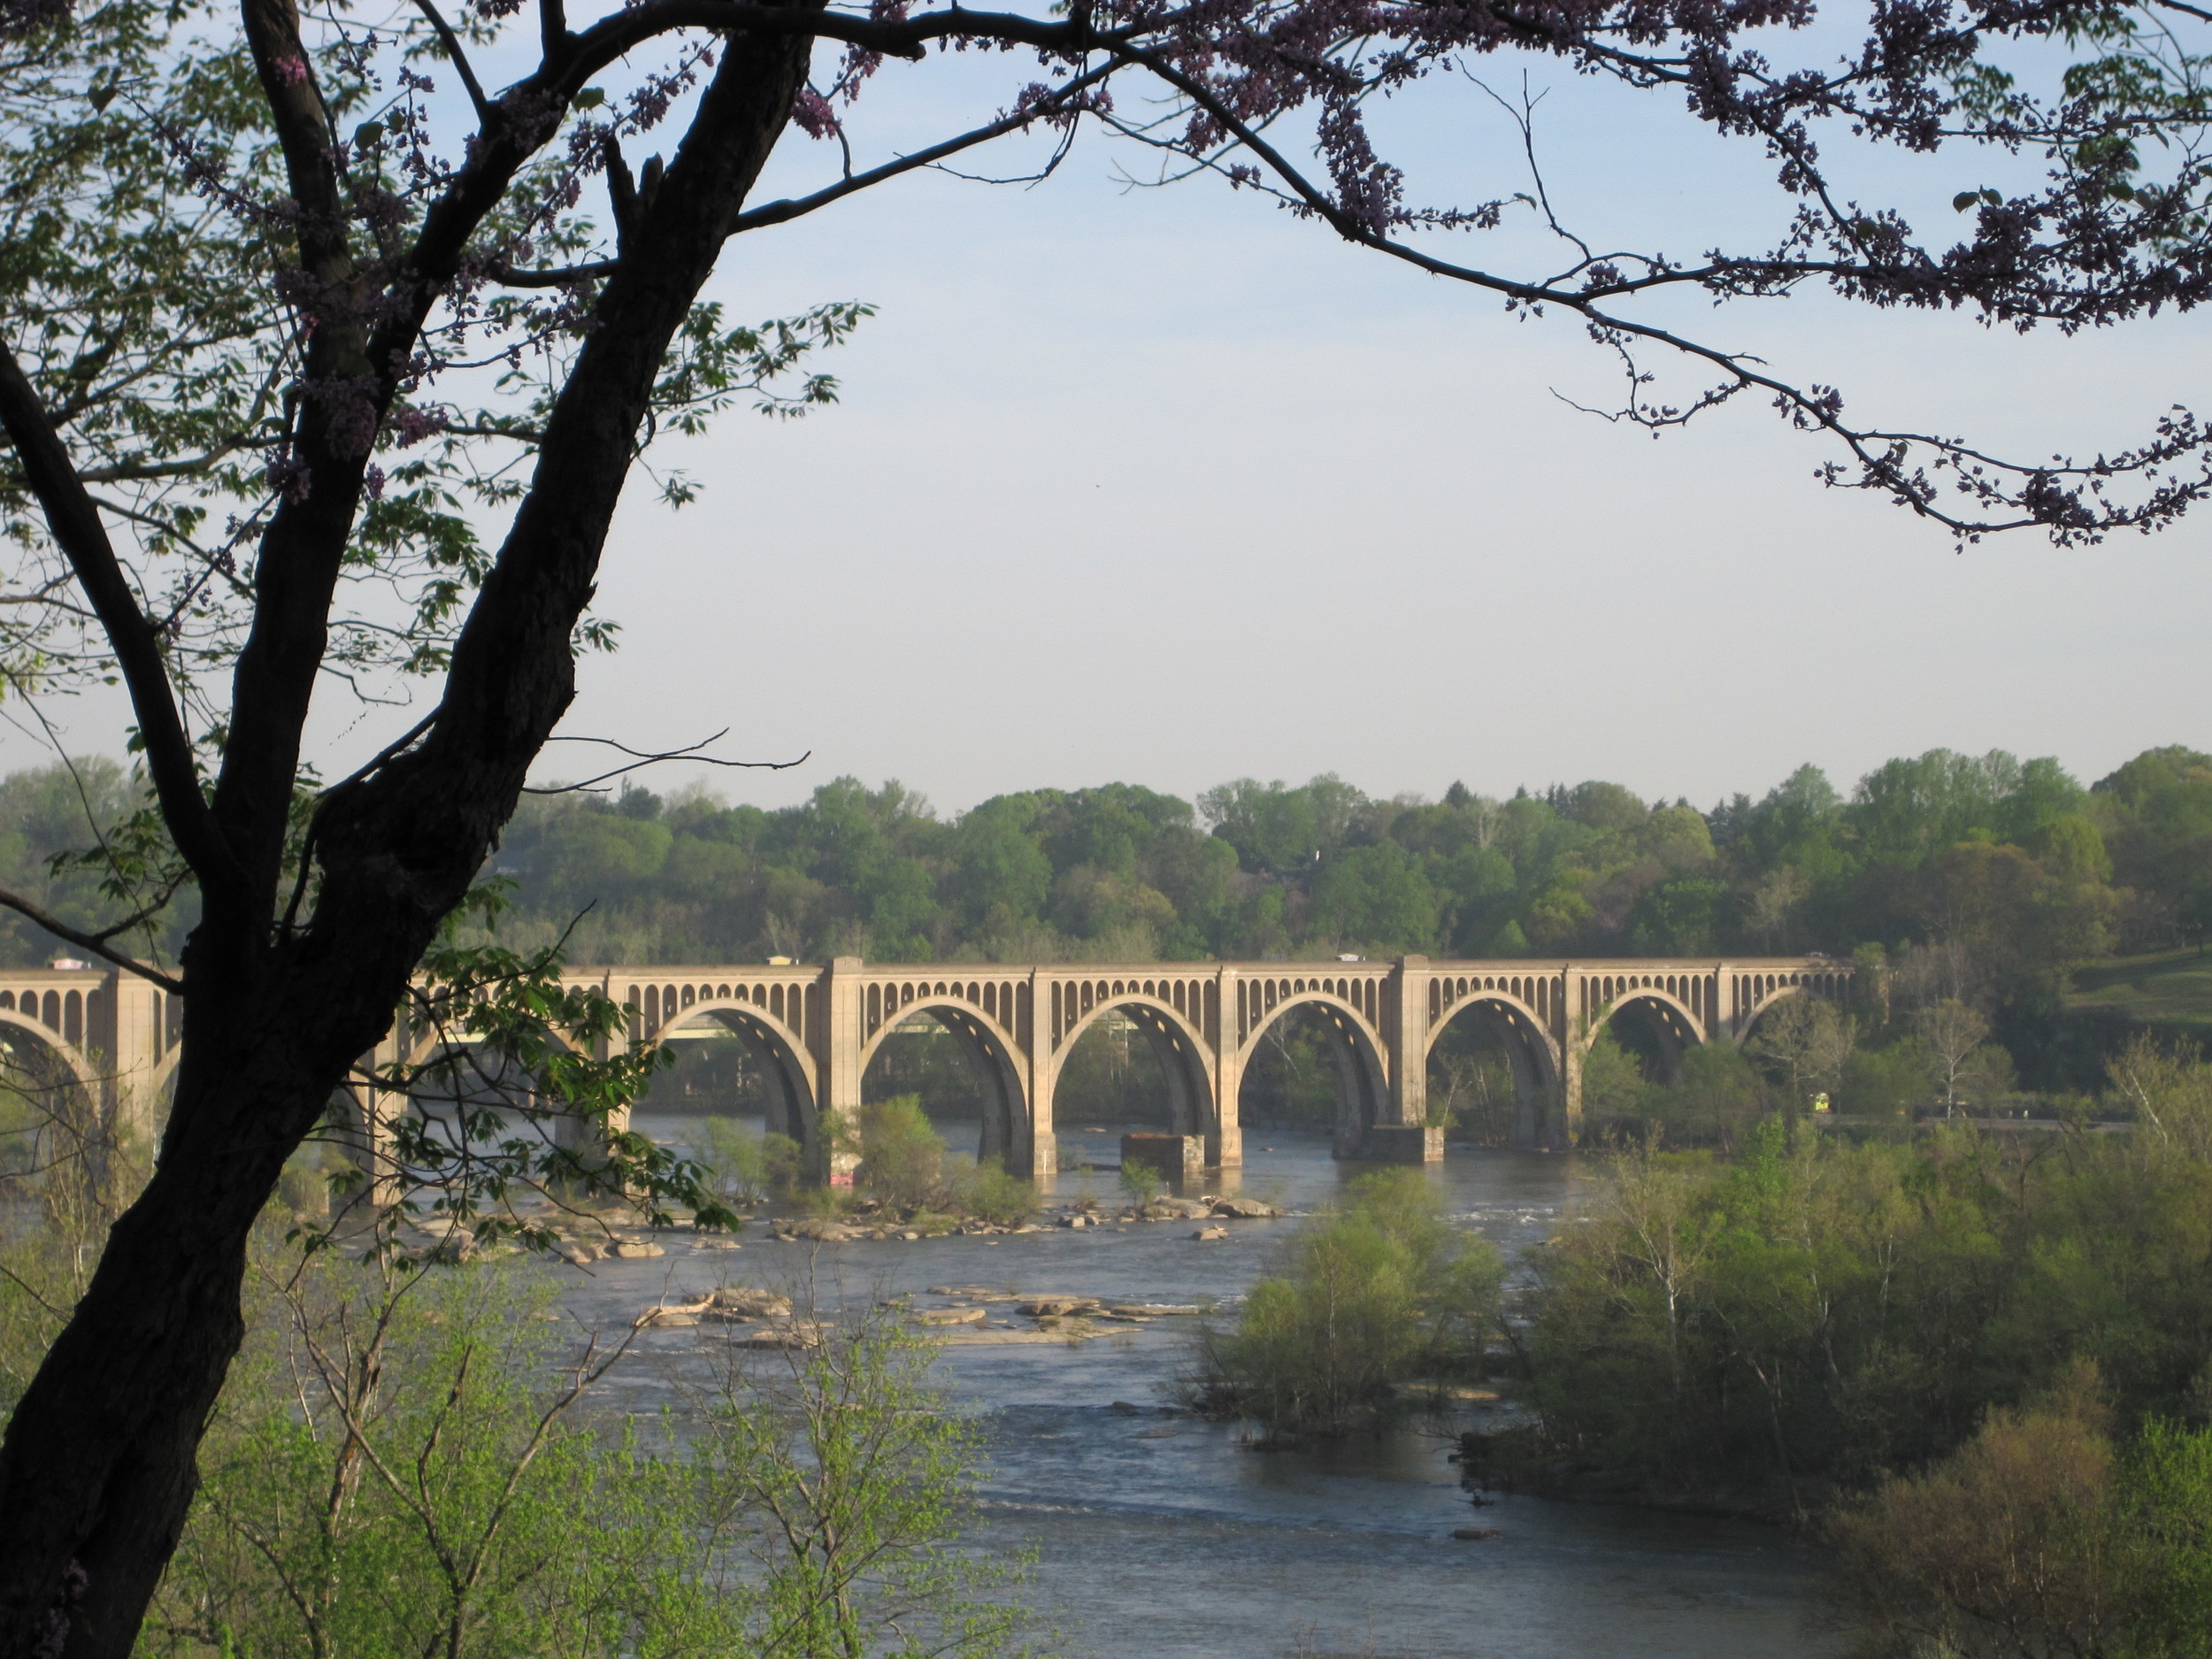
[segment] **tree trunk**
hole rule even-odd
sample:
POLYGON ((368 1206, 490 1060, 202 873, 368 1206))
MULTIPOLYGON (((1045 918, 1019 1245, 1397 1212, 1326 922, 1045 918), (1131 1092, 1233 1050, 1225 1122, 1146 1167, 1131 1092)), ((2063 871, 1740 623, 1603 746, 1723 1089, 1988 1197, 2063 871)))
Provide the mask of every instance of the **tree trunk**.
POLYGON ((381 1037, 437 925, 460 901, 513 808, 530 764, 574 693, 571 636, 592 591, 598 559, 668 342, 695 300, 803 85, 812 42, 802 36, 731 41, 652 206, 629 238, 547 430, 532 485, 457 645, 439 715, 419 745, 326 798, 317 818, 316 855, 322 879, 312 915, 298 935, 273 942, 272 918, 208 893, 204 919, 187 949, 184 1052, 156 1176, 115 1226, 88 1288, 12 1418, 0 1454, 0 1659, 125 1659, 182 1528, 196 1486, 196 1448, 242 1334, 239 1299, 249 1235, 289 1155, 318 1120, 349 1065, 381 1037))

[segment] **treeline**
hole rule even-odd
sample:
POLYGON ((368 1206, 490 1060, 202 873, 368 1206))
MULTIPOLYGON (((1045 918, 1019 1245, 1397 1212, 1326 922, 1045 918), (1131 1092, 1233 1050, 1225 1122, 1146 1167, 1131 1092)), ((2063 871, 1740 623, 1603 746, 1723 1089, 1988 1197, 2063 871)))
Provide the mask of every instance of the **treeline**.
POLYGON ((495 858, 525 916, 541 926, 576 925, 572 949, 591 957, 664 960, 861 955, 875 960, 1252 958, 1415 952, 1465 956, 1849 952, 1859 943, 1947 940, 1966 945, 2000 993, 2051 979, 2064 962, 2200 936, 2212 923, 2212 755, 2171 747, 2148 751, 2088 788, 2053 761, 1936 752, 1878 767, 1846 797, 1809 765, 1758 799, 1741 795, 1705 812, 1598 781, 1497 800, 1454 784, 1439 802, 1373 798, 1333 775, 1295 787, 1240 780, 1187 801, 1128 784, 999 795, 947 822, 902 786, 837 779, 789 810, 728 807, 704 791, 527 800, 495 858))
MULTIPOLYGON (((1297 787, 1238 780, 1188 802, 1131 784, 998 795, 949 820, 903 786, 837 779, 787 810, 728 805, 705 790, 526 797, 493 864, 514 891, 509 930, 524 943, 562 937, 575 961, 698 961, 860 955, 875 960, 1253 959, 1418 952, 1463 956, 1768 954, 1939 943, 1960 962, 1962 996, 1999 1015, 2051 1010, 2069 964, 2121 951, 2201 940, 2212 926, 2212 755, 2177 746, 2151 749, 2087 787, 2053 760, 1938 751, 1886 763, 1845 795, 1809 765, 1758 798, 1740 795, 1705 811, 1596 781, 1493 799, 1454 783, 1440 801, 1374 798, 1331 774, 1297 787)), ((138 799, 121 768, 96 762, 14 774, 0 783, 0 878, 76 923, 118 914, 95 869, 49 870, 49 858, 87 843, 86 816, 114 825, 138 799)), ((53 948, 28 922, 0 922, 0 947, 22 962, 53 948)), ((190 918, 188 898, 165 923, 171 945, 190 918)))

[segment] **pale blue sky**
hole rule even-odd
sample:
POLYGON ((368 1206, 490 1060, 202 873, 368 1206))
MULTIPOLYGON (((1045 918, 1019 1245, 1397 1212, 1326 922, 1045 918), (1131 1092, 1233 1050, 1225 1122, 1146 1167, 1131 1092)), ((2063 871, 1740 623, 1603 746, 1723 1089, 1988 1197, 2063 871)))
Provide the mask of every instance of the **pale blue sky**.
MULTIPOLYGON (((1237 774, 1297 779, 1332 770, 1378 794, 1610 778, 1647 795, 1758 793, 1809 759, 1846 783, 1884 757, 1938 746, 2055 755, 2090 780, 2153 742, 2212 743, 2204 638, 2212 604, 2211 521, 2069 553, 2022 535, 1955 555, 1947 536, 1875 500, 1821 489, 1812 473, 1834 453, 1747 403, 1657 441, 1568 408, 1618 395, 1611 366, 1567 321, 1517 322, 1482 294, 1423 277, 1209 181, 1129 192, 1112 175, 1141 155, 1087 136, 1057 178, 1027 189, 920 176, 733 245, 716 288, 735 315, 765 317, 846 296, 881 308, 836 359, 842 405, 790 426, 740 415, 680 452, 707 493, 672 518, 634 488, 610 545, 600 603, 626 630, 619 655, 589 660, 568 730, 659 744, 733 726, 732 753, 815 757, 795 773, 717 776, 727 796, 778 805, 841 773, 900 778, 951 812, 1005 789, 1128 780, 1187 795, 1237 774)), ((1806 378, 1841 381, 1855 411, 2032 453, 2128 442, 2207 381, 2200 322, 2185 318, 2077 342, 1987 334, 1966 318, 1866 314, 1817 297, 1719 314, 1676 301, 1668 315, 1806 378)), ((1781 219, 1757 147, 1715 141, 1666 97, 1636 98, 1537 66, 1554 198, 1598 242, 1691 254, 1781 219)), ((1380 125, 1430 196, 1467 201, 1525 188, 1515 134, 1479 92, 1439 85, 1380 125)), ((864 158, 1003 104, 1033 65, 976 59, 918 72, 887 64, 861 105, 864 158)), ((1858 170, 1864 194, 1901 193, 1916 216, 1947 221, 1952 192, 2001 177, 1984 161, 1874 159, 1858 170)), ((764 195, 803 188, 832 157, 794 134, 764 195)), ((332 709, 330 769, 413 716, 351 724, 332 709)), ((1463 251, 1546 258, 1524 217, 1463 251)), ((73 743, 103 727, 97 704, 71 711, 73 743)))

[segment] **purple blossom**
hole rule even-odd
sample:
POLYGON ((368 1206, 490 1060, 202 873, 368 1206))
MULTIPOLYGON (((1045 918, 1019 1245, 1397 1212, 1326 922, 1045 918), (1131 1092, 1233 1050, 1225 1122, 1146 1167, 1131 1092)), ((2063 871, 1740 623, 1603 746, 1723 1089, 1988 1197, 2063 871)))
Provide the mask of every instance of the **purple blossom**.
POLYGON ((396 411, 390 419, 389 427, 401 448, 406 448, 447 429, 449 417, 442 411, 427 411, 407 406, 396 411))
POLYGON ((311 491, 311 471, 297 460, 287 444, 275 447, 267 452, 264 484, 271 492, 295 504, 306 502, 311 491))
POLYGON ((801 88, 795 97, 792 113, 793 122, 810 138, 820 140, 831 137, 839 130, 839 120, 827 99, 810 87, 801 88))

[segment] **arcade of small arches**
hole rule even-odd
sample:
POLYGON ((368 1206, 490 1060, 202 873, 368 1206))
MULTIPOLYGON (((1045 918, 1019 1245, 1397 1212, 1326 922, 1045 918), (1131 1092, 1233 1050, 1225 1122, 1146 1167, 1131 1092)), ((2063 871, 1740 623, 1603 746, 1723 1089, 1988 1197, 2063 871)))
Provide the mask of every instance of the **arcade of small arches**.
POLYGON ((843 957, 829 964, 576 970, 572 979, 595 986, 629 1010, 627 1041, 634 1048, 726 1031, 744 1039, 769 1081, 768 1125, 803 1144, 818 1171, 829 1170, 828 1116, 857 1113, 868 1070, 902 1024, 933 1022, 958 1046, 983 1094, 980 1152, 1025 1175, 1048 1175, 1056 1166, 1056 1102, 1077 1041, 1110 1014, 1150 1051, 1167 1098, 1160 1104, 1171 1132, 1202 1138, 1209 1166, 1241 1164, 1243 1127, 1233 1105, 1269 1029, 1295 1011, 1325 1034, 1340 1079, 1335 1148, 1351 1157, 1427 1120, 1427 1061, 1448 1029, 1463 1016, 1483 1020, 1508 1054, 1521 1106, 1519 1138, 1533 1145, 1569 1146, 1579 1134, 1581 1059, 1611 1021, 1631 1013, 1660 1038, 1663 1063, 1697 1042, 1740 1043, 1766 1011, 1788 996, 1844 997, 1850 968, 1816 957, 1732 962, 1447 963, 1410 956, 1384 963, 1160 964, 876 964, 843 957))
MULTIPOLYGON (((1481 1020, 1511 1060, 1522 1141, 1563 1148, 1580 1133, 1582 1059, 1602 1030, 1629 1013, 1660 1039, 1662 1061, 1696 1043, 1742 1043, 1767 1011, 1790 997, 1845 998, 1852 969, 1820 957, 1727 961, 1436 962, 1411 956, 1385 962, 1101 964, 877 964, 844 957, 828 964, 572 969, 566 979, 599 987, 628 1010, 627 1032, 613 1041, 635 1048, 720 1030, 742 1037, 771 1083, 770 1125, 801 1143, 818 1173, 829 1173, 829 1118, 857 1112, 868 1069, 902 1023, 925 1018, 949 1033, 983 1087, 982 1153, 1032 1177, 1056 1171, 1055 1101, 1071 1057, 1085 1032, 1110 1015, 1150 1051, 1165 1090, 1164 1114, 1174 1133, 1202 1138, 1208 1166, 1240 1164, 1243 1131, 1234 1103, 1268 1031, 1294 1012, 1325 1036, 1340 1081, 1335 1148, 1351 1157, 1426 1124, 1429 1056, 1462 1017, 1481 1020)), ((127 972, 69 966, 0 972, 0 1052, 41 1064, 99 1099, 154 1118, 178 1053, 181 1002, 127 972)), ((419 1063, 436 1037, 397 1024, 370 1059, 380 1066, 419 1063)))

